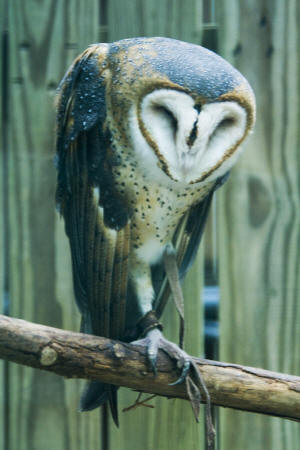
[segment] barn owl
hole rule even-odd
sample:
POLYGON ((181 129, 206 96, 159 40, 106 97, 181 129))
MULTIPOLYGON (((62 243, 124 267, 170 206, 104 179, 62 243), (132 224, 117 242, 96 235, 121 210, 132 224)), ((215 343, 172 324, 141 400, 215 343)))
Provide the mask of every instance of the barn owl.
MULTIPOLYGON (((255 117, 255 101, 253 92, 245 78, 221 57, 202 47, 172 39, 156 37, 126 39, 114 43, 92 45, 75 60, 59 86, 57 104, 57 167, 58 171, 57 204, 64 219, 71 250, 75 296, 82 316, 81 331, 128 342, 135 341, 146 346, 149 361, 155 372, 157 352, 161 349, 180 362, 182 367, 181 382, 189 369, 189 357, 185 352, 164 337, 159 319, 170 294, 170 287, 164 263, 164 254, 174 252, 182 280, 194 258, 200 241, 213 193, 224 182, 242 150, 241 144, 253 128, 255 117)), ((116 387, 98 382, 90 382, 81 400, 81 410, 90 410, 108 401, 114 418, 117 423, 116 387)))

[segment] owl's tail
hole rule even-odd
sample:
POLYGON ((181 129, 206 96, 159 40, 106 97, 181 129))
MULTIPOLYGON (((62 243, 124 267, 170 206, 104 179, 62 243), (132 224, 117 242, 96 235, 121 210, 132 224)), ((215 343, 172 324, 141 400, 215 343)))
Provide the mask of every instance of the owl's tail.
POLYGON ((79 405, 79 409, 81 412, 90 411, 108 402, 109 402, 112 417, 116 426, 119 426, 118 416, 117 399, 117 387, 113 385, 103 383, 95 381, 90 381, 92 382, 88 382, 82 394, 79 405))

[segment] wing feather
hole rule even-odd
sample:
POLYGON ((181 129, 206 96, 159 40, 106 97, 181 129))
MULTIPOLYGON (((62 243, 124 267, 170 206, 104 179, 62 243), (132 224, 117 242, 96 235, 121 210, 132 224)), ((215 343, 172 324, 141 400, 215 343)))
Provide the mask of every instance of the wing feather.
POLYGON ((83 318, 83 331, 109 337, 121 338, 124 332, 128 270, 128 258, 130 239, 129 212, 115 191, 109 158, 109 140, 104 130, 105 114, 105 81, 102 76, 100 67, 105 55, 106 47, 93 46, 76 60, 62 82, 58 102, 57 158, 58 178, 57 199, 61 212, 64 217, 71 248, 75 296, 83 318))
POLYGON ((127 279, 129 255, 130 231, 130 223, 128 223, 125 228, 118 232, 118 236, 115 259, 113 284, 114 288, 112 296, 111 313, 112 322, 111 327, 111 336, 116 339, 120 339, 124 336, 125 330, 126 307, 127 287, 127 279))

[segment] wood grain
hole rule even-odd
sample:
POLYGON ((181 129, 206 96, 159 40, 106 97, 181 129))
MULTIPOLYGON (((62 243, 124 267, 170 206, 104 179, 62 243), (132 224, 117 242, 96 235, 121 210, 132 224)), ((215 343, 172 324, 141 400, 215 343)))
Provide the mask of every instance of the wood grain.
POLYGON ((110 0, 108 4, 108 40, 111 41, 130 37, 143 36, 165 36, 197 43, 201 43, 202 25, 202 0, 188 0, 184 2, 177 0, 138 0, 120 3, 118 0, 110 0))
MULTIPOLYGON (((229 1, 220 3, 220 42, 222 55, 228 59, 248 78, 254 89, 257 100, 257 123, 255 133, 249 140, 245 154, 220 197, 219 234, 222 304, 221 302, 221 358, 239 363, 265 367, 271 370, 300 374, 300 313, 298 293, 299 289, 299 223, 300 219, 299 176, 299 41, 297 27, 300 17, 300 7, 296 1, 281 1, 263 2, 258 1, 242 2, 229 1)), ((298 425, 265 418, 229 412, 222 412, 221 435, 222 449, 296 449, 300 441, 300 430, 298 425)))
MULTIPOLYGON (((7 6, 4 1, 0 1, 0 41, 0 90, 1 94, 0 109, 0 184, 1 188, 0 199, 0 247, 1 251, 0 264, 0 308, 1 313, 5 313, 5 305, 6 301, 5 294, 5 280, 7 277, 7 247, 5 243, 5 231, 7 227, 6 205, 7 199, 7 176, 6 172, 7 160, 6 143, 7 145, 7 118, 5 112, 7 113, 7 108, 5 92, 5 77, 7 76, 8 66, 4 67, 5 58, 5 54, 7 43, 7 16, 6 12, 7 6)), ((8 417, 9 412, 7 398, 9 393, 7 384, 8 372, 8 363, 0 360, 0 421, 1 425, 0 440, 0 449, 7 450, 6 441, 5 437, 8 431, 9 422, 8 417)))

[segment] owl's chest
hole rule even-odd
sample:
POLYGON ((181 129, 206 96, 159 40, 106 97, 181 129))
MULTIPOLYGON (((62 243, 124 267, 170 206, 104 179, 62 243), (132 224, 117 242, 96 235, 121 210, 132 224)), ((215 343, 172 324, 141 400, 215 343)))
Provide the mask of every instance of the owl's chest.
POLYGON ((132 164, 127 167, 117 168, 114 171, 116 187, 119 193, 127 203, 131 211, 131 242, 132 250, 141 259, 151 264, 156 262, 160 257, 166 244, 171 241, 175 230, 181 219, 188 209, 205 197, 210 189, 210 185, 177 185, 171 179, 169 185, 152 179, 144 172, 132 164))

